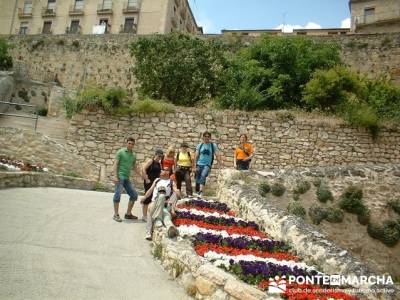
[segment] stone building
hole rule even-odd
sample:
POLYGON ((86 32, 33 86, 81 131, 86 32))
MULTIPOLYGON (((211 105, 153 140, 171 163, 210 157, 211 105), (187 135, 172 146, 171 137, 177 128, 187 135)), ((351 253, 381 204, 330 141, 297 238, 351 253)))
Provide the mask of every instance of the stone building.
POLYGON ((0 0, 0 34, 76 34, 131 33, 135 34, 168 33, 174 31, 180 31, 193 34, 202 34, 202 28, 197 26, 196 21, 191 10, 188 0, 0 0))
POLYGON ((226 30, 228 29, 221 30, 221 34, 227 36, 240 36, 259 37, 262 35, 280 36, 285 35, 304 35, 319 36, 342 35, 347 34, 351 31, 347 28, 325 28, 323 29, 294 29, 293 32, 285 32, 280 29, 269 29, 247 30, 240 29, 230 30, 226 30))
POLYGON ((350 0, 349 3, 351 14, 351 31, 358 33, 377 33, 396 32, 400 32, 400 0, 350 0))

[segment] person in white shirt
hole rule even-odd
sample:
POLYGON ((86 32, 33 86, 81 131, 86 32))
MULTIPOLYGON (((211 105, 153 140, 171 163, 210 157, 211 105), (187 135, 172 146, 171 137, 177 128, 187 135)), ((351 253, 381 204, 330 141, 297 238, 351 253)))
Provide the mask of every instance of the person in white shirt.
POLYGON ((151 202, 148 208, 146 231, 146 236, 144 237, 148 240, 152 240, 152 231, 153 225, 160 227, 164 224, 167 229, 168 236, 171 238, 177 236, 179 232, 178 231, 172 222, 171 217, 175 216, 175 206, 179 196, 180 198, 180 191, 177 189, 176 182, 169 177, 169 168, 162 168, 159 178, 155 180, 150 188, 141 199, 141 202, 152 194, 151 202))

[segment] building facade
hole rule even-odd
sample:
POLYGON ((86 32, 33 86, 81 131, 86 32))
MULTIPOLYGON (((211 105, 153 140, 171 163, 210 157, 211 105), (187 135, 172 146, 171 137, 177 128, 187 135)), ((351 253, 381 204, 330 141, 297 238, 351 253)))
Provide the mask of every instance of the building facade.
POLYGON ((109 33, 116 34, 121 33, 144 34, 160 33, 162 34, 177 31, 193 34, 202 34, 202 29, 197 24, 187 0, 0 0, 0 34, 100 34, 109 33))
POLYGON ((400 32, 400 0, 350 0, 349 5, 351 13, 351 31, 357 33, 377 33, 400 32))
POLYGON ((328 28, 326 29, 294 29, 293 32, 285 32, 280 29, 271 29, 249 30, 222 30, 220 34, 227 36, 238 36, 259 37, 262 35, 279 36, 298 35, 319 36, 342 35, 348 34, 351 30, 347 28, 328 28))

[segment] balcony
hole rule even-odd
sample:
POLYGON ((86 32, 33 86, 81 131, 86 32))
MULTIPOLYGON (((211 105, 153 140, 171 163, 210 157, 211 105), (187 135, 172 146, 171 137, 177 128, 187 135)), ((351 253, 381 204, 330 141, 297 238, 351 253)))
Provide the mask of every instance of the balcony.
POLYGON ((400 11, 394 10, 394 11, 383 13, 377 13, 369 15, 361 15, 353 17, 355 21, 354 21, 356 26, 364 26, 374 24, 388 23, 395 22, 400 22, 400 11))
POLYGON ((97 14, 100 15, 106 15, 113 14, 113 4, 107 4, 109 5, 103 4, 99 4, 97 10, 97 14))
POLYGON ((20 8, 18 10, 18 17, 21 18, 32 18, 32 8, 28 9, 24 9, 20 8))
POLYGON ((42 17, 54 17, 56 16, 55 9, 56 8, 52 8, 44 7, 42 9, 42 17))
POLYGON ((71 5, 69 9, 69 16, 79 16, 84 15, 84 8, 83 4, 82 6, 71 5))

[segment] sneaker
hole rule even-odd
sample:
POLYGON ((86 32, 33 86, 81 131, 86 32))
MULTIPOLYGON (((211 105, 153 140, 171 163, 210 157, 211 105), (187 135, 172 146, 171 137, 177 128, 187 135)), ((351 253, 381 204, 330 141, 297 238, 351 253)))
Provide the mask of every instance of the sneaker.
POLYGON ((138 217, 131 214, 127 215, 129 214, 125 214, 124 218, 127 219, 133 220, 137 220, 138 218, 138 217))
POLYGON ((122 220, 119 215, 114 215, 113 217, 113 221, 114 220, 117 222, 122 222, 122 220))
POLYGON ((145 239, 151 241, 152 239, 152 238, 151 234, 147 234, 145 237, 145 239))
POLYGON ((142 216, 141 221, 146 222, 147 222, 147 217, 146 216, 142 216))
POLYGON ((168 229, 167 234, 169 238, 173 238, 179 235, 179 232, 177 228, 173 226, 170 226, 168 229))
POLYGON ((159 228, 162 227, 163 227, 163 223, 159 220, 157 219, 155 222, 155 227, 159 228))
POLYGON ((202 198, 203 196, 203 191, 202 193, 201 191, 197 193, 198 198, 202 198))

